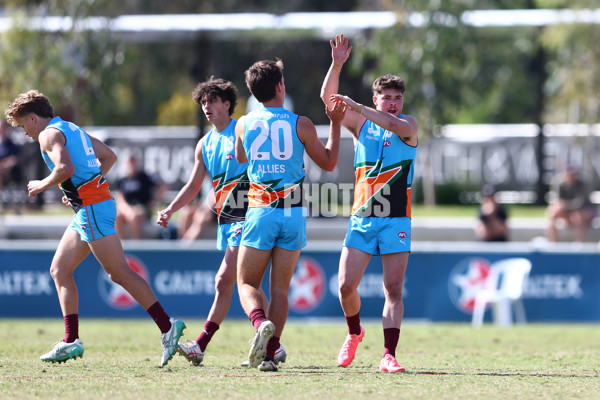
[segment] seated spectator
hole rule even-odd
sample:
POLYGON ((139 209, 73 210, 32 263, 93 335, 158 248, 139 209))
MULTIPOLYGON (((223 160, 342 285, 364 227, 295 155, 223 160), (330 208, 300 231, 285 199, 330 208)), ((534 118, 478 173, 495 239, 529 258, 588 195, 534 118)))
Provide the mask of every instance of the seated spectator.
POLYGON ((150 176, 142 170, 136 157, 130 156, 127 160, 127 175, 118 181, 116 187, 116 194, 115 198, 117 207, 116 228, 117 232, 121 239, 131 238, 136 239, 142 239, 143 225, 152 219, 154 211, 159 202, 163 197, 165 190, 164 184, 160 182, 157 178, 150 176), (128 229, 131 233, 131 236, 128 235, 128 229))
POLYGON ((590 197, 591 192, 589 186, 580 177, 576 168, 569 166, 553 183, 551 191, 555 198, 553 202, 548 206, 547 211, 548 224, 547 229, 547 237, 549 241, 556 242, 558 235, 557 221, 562 220, 574 229, 574 242, 583 242, 585 238, 586 232, 597 213, 596 207, 591 203, 590 197))
POLYGON ((182 216, 178 233, 181 240, 188 242, 198 239, 210 225, 217 222, 217 214, 215 208, 216 199, 215 198, 214 191, 211 189, 205 200, 200 198, 195 202, 188 205, 182 216))
POLYGON ((505 208, 497 202, 495 197, 496 193, 494 186, 488 184, 482 188, 481 197, 481 204, 479 210, 479 218, 475 228, 475 232, 478 239, 482 241, 508 241, 509 229, 507 224, 508 214, 505 208))
POLYGON ((20 151, 20 147, 11 139, 9 125, 4 120, 0 120, 0 199, 3 208, 11 207, 15 207, 15 211, 19 212, 21 201, 13 194, 18 190, 22 190, 25 194, 26 188, 22 183, 22 176, 19 163, 20 151))

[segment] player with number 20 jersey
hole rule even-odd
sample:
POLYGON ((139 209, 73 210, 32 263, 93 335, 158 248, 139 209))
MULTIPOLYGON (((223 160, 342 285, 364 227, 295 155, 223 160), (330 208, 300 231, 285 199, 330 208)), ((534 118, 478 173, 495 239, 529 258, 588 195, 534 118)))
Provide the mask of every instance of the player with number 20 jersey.
POLYGON ((246 156, 250 161, 248 171, 250 186, 248 194, 249 208, 247 215, 246 230, 249 231, 248 226, 258 219, 271 221, 271 235, 267 235, 263 229, 254 232, 258 235, 245 234, 243 239, 244 243, 260 249, 272 248, 277 237, 278 246, 291 250, 300 249, 306 245, 305 213, 302 207, 302 185, 305 177, 303 157, 304 153, 304 145, 298 137, 296 129, 298 115, 279 107, 261 107, 246 116, 244 120, 245 135, 243 140, 246 156), (283 235, 275 229, 283 221, 287 235, 283 235), (289 218, 297 220, 294 224, 289 218), (285 220, 280 217, 285 216, 285 220))

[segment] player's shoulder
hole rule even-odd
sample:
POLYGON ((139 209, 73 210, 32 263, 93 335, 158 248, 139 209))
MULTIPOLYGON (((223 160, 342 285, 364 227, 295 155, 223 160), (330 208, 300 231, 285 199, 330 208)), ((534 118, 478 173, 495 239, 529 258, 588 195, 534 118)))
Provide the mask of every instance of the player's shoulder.
POLYGON ((410 123, 413 127, 418 128, 418 122, 416 118, 414 116, 410 115, 403 114, 399 116, 399 119, 401 119, 410 123))
POLYGON ((48 125, 40 134, 41 135, 55 135, 63 132, 55 126, 48 125))
POLYGON ((57 128, 52 126, 49 126, 39 133, 38 140, 42 143, 51 143, 59 141, 59 142, 64 144, 65 140, 65 136, 63 132, 57 128))
POLYGON ((235 129, 236 131, 241 128, 243 128, 246 120, 247 120, 248 114, 242 116, 236 121, 235 119, 235 129))
POLYGON ((297 123, 298 127, 311 128, 311 127, 314 128, 314 124, 310 118, 306 116, 304 116, 298 115, 298 118, 297 123))
POLYGON ((311 119, 305 116, 298 116, 298 118, 296 126, 296 130, 298 135, 302 141, 306 140, 314 136, 316 139, 317 135, 316 128, 313 123, 311 119))
POLYGON ((209 139, 211 135, 212 131, 212 130, 210 131, 199 139, 197 143, 196 148, 198 150, 202 150, 209 139))

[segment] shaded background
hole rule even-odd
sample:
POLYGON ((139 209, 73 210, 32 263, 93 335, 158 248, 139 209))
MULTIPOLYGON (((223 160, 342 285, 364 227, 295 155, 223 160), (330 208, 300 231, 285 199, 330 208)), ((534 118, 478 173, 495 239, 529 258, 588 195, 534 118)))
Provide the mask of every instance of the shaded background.
MULTIPOLYGON (((309 116, 316 124, 328 124, 318 92, 331 59, 328 40, 344 29, 354 47, 350 61, 342 73, 340 91, 367 105, 371 102, 370 86, 375 77, 389 72, 403 76, 407 81, 405 112, 418 118, 422 145, 431 138, 443 136, 445 126, 457 124, 532 124, 536 126, 534 146, 539 177, 533 188, 533 202, 544 205, 550 176, 562 165, 545 163, 547 148, 545 140, 547 124, 573 124, 567 135, 584 151, 571 160, 564 158, 560 164, 571 162, 581 167, 593 186, 598 190, 598 175, 593 168, 600 168, 596 142, 600 77, 597 72, 600 32, 595 1, 528 0, 444 1, 345 0, 325 2, 315 0, 267 1, 224 0, 219 2, 175 1, 24 1, 0 0, 0 101, 5 105, 21 92, 35 87, 48 95, 60 115, 84 126, 196 126, 198 137, 207 127, 200 108, 192 102, 190 92, 198 82, 213 75, 233 81, 241 94, 235 117, 245 114, 249 94, 243 82, 243 72, 256 60, 280 58, 285 62, 286 85, 296 113, 309 116), (124 29, 118 22, 132 16, 164 17, 147 30, 124 29), (182 15, 210 18, 217 23, 193 28, 182 26, 167 28, 167 22, 182 15), (286 25, 287 17, 313 13, 308 22, 324 21, 319 27, 286 25), (389 13, 396 21, 386 25, 383 14, 368 14, 352 26, 350 14, 337 14, 363 11, 389 13), (262 17, 275 18, 279 26, 246 30, 246 24, 259 23, 262 17), (550 11, 553 17, 525 12, 550 11), (69 17, 51 23, 46 18, 69 17), (237 13, 246 13, 239 21, 237 13)), ((424 159, 422 194, 415 199, 427 204, 460 202, 460 191, 479 189, 469 182, 440 183, 433 180, 430 160, 424 159)), ((424 152, 419 157, 428 157, 431 152, 424 152)))

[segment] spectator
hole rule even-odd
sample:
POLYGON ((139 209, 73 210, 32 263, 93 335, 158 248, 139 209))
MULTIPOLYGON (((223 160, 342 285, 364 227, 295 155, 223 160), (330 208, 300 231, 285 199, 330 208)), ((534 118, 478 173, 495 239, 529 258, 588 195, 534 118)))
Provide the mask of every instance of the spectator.
POLYGON ((482 187, 481 196, 481 205, 479 209, 479 217, 475 229, 476 236, 479 240, 491 242, 508 241, 509 233, 509 229, 507 224, 508 214, 505 208, 496 201, 496 191, 494 186, 488 184, 482 187))
POLYGON ((556 242, 558 237, 557 226, 557 221, 562 220, 574 229, 574 242, 584 242, 586 231, 597 214, 597 210, 590 200, 590 187, 580 178, 578 170, 572 166, 568 166, 563 174, 559 175, 552 185, 551 192, 554 196, 553 202, 548 206, 547 211, 548 222, 547 231, 547 237, 549 241, 556 242))
POLYGON ((0 200, 4 209, 7 205, 19 207, 20 203, 12 193, 14 188, 21 187, 21 171, 19 163, 20 147, 11 140, 9 126, 4 120, 0 120, 0 200))
POLYGON ((138 159, 134 156, 129 156, 126 162, 127 171, 127 175, 118 181, 117 186, 116 200, 117 208, 116 229, 119 236, 122 239, 128 238, 128 230, 131 230, 131 238, 136 239, 142 239, 143 225, 153 217, 153 213, 156 206, 163 196, 165 191, 165 186, 157 178, 149 176, 140 166, 138 159))
POLYGON ((178 235, 179 239, 188 242, 194 241, 200 237, 210 225, 217 222, 216 201, 214 191, 211 190, 206 199, 203 199, 200 195, 195 201, 184 208, 179 224, 178 235))

